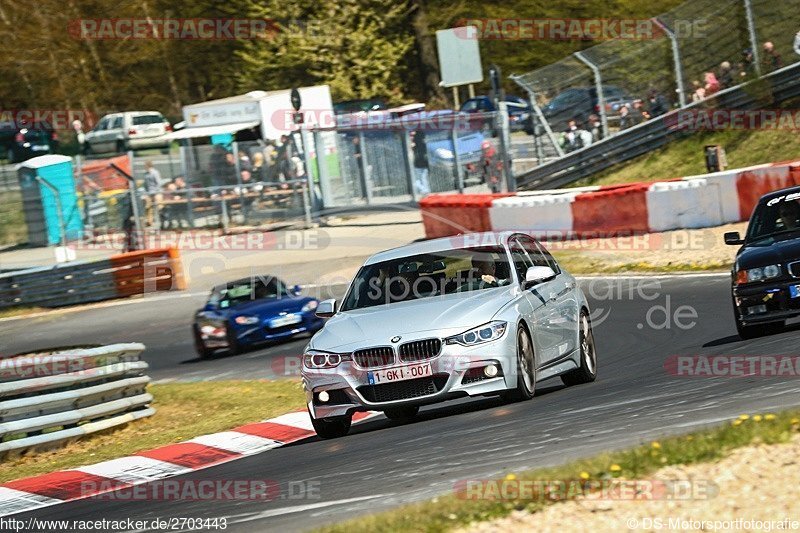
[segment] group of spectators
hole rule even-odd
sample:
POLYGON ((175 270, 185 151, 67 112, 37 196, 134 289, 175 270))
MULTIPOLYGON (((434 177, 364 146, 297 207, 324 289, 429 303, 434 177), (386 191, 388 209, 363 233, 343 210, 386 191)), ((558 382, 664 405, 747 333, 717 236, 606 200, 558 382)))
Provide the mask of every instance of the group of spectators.
POLYGON ((291 137, 283 134, 278 144, 274 140, 260 141, 256 144, 239 150, 237 155, 230 151, 223 145, 215 145, 209 164, 209 170, 213 186, 234 186, 258 183, 279 185, 283 188, 288 188, 287 182, 305 177, 305 167, 291 137), (237 176, 237 165, 239 178, 237 176))
MULTIPOLYGON (((714 95, 718 92, 734 86, 753 78, 757 75, 753 50, 748 48, 742 52, 740 60, 734 64, 729 61, 723 61, 719 66, 716 72, 708 71, 703 74, 703 81, 693 80, 691 99, 693 103, 699 102, 714 95)), ((783 59, 770 40, 762 44, 761 73, 766 74, 783 67, 783 59)), ((795 38, 795 49, 800 55, 800 31, 795 38)))
POLYGON ((144 184, 146 195, 147 220, 149 225, 153 225, 160 221, 161 229, 180 228, 190 228, 190 223, 186 206, 182 203, 185 199, 185 193, 188 188, 185 178, 179 175, 170 180, 163 180, 161 174, 152 161, 148 160, 145 164, 145 173, 144 184))

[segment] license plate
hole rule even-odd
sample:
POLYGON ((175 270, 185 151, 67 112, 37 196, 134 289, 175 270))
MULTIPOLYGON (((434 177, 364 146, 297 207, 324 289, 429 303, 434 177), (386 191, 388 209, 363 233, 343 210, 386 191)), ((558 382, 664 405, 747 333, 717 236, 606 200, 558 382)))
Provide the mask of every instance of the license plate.
POLYGON ((791 298, 795 298, 800 297, 800 285, 791 285, 789 288, 790 296, 791 298))
POLYGON ((302 321, 302 317, 298 315, 294 314, 289 314, 270 320, 269 324, 271 328, 275 328, 299 323, 302 321))
POLYGON ((45 151, 49 150, 49 146, 45 145, 35 145, 30 148, 34 151, 45 151))
POLYGON ((407 380, 430 376, 432 375, 432 368, 430 363, 423 364, 419 364, 401 367, 391 368, 378 371, 373 371, 368 373, 368 381, 370 385, 407 380))

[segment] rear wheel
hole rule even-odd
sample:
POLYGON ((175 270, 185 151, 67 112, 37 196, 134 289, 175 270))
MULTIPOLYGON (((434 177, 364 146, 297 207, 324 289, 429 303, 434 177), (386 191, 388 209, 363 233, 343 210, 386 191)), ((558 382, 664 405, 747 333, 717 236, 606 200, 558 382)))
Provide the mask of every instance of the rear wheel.
POLYGON ((212 356, 214 351, 208 348, 203 341, 201 334, 199 330, 196 325, 193 328, 194 344, 197 355, 202 359, 206 359, 212 356))
POLYGON ((313 428, 319 437, 325 439, 337 438, 345 436, 349 431, 352 421, 352 417, 349 415, 336 417, 317 419, 310 415, 313 428))
POLYGON ((384 415, 391 420, 398 421, 408 421, 414 418, 418 414, 419 408, 418 406, 406 406, 404 407, 392 408, 384 410, 384 415))
POLYGON ((508 391, 503 394, 503 398, 508 401, 518 401, 529 400, 534 396, 536 379, 536 365, 535 356, 531 340, 527 331, 524 327, 520 326, 517 332, 517 384, 516 388, 508 391))
POLYGON ((120 140, 116 142, 116 151, 119 153, 124 153, 127 151, 126 148, 124 141, 120 140))
POLYGON ((561 378, 564 384, 568 386, 592 382, 596 379, 597 367, 595 345, 590 320, 586 311, 581 311, 579 328, 580 356, 580 367, 562 375, 561 378))

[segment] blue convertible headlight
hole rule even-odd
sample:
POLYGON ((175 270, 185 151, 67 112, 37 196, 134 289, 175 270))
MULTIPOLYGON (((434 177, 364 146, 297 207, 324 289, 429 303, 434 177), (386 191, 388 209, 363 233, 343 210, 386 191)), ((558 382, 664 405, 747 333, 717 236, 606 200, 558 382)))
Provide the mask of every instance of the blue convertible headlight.
POLYGON ((311 300, 302 307, 301 312, 310 312, 315 310, 318 306, 319 302, 316 300, 311 300))
POLYGON ((507 322, 503 321, 494 321, 469 330, 459 335, 452 336, 445 339, 446 344, 459 344, 465 346, 471 346, 495 340, 501 338, 505 332, 507 327, 507 322))

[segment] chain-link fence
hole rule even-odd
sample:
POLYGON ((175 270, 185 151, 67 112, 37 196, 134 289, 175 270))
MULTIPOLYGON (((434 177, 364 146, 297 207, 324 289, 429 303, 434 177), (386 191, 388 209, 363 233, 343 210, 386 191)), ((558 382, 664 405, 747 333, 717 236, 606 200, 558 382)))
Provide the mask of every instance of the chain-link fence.
POLYGON ((635 38, 618 38, 586 49, 545 67, 511 78, 527 92, 533 107, 534 120, 540 123, 530 144, 534 144, 537 155, 529 160, 541 164, 677 108, 701 102, 708 106, 716 105, 711 97, 720 92, 800 60, 793 47, 798 25, 791 15, 800 7, 800 0, 777 2, 769 0, 691 0, 652 20, 649 25, 650 31, 637 34, 635 38))

